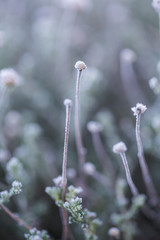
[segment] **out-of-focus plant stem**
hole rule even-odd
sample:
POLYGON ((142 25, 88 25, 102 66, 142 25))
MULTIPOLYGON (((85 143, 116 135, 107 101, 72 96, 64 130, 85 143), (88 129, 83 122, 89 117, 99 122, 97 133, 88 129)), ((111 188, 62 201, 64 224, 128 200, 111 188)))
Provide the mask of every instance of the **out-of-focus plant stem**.
POLYGON ((0 207, 14 220, 20 225, 21 225, 27 229, 27 230, 31 230, 33 228, 30 226, 21 219, 16 215, 11 212, 5 205, 1 204, 0 203, 0 207))
POLYGON ((151 206, 152 205, 157 205, 158 201, 158 196, 155 188, 150 175, 149 171, 144 155, 143 147, 141 138, 140 133, 140 126, 141 112, 139 112, 136 117, 136 137, 138 152, 138 157, 142 173, 142 174, 146 188, 149 198, 151 206))

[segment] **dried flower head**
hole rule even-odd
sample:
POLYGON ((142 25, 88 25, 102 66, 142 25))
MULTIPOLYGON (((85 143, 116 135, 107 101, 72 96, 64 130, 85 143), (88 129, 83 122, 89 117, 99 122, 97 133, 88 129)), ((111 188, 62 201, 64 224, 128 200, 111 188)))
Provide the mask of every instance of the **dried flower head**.
POLYGON ((140 113, 144 113, 147 109, 148 108, 144 105, 140 103, 137 103, 136 106, 131 108, 131 109, 133 112, 134 116, 136 116, 140 113))
POLYGON ((160 13, 160 0, 153 0, 152 2, 152 6, 155 10, 156 12, 160 13))
POLYGON ((72 104, 72 100, 68 99, 65 99, 64 102, 65 107, 66 106, 70 106, 71 108, 72 104))
POLYGON ((127 151, 127 148, 124 142, 120 142, 116 144, 115 144, 112 149, 114 153, 119 154, 124 152, 127 151))
POLYGON ((96 133, 102 131, 102 125, 98 122, 94 121, 90 121, 89 123, 88 121, 87 127, 88 131, 90 131, 92 133, 96 133))
POLYGON ((116 239, 119 239, 120 237, 120 230, 118 228, 114 227, 113 227, 109 229, 108 234, 110 236, 116 239))
POLYGON ((16 71, 10 68, 5 68, 7 69, 2 69, 0 72, 0 82, 4 85, 2 86, 11 87, 17 86, 20 82, 20 77, 16 71))
POLYGON ((81 71, 87 68, 86 64, 82 61, 77 61, 75 65, 75 68, 80 71, 81 71))
POLYGON ((127 48, 127 49, 122 50, 121 53, 121 58, 127 62, 132 62, 136 61, 136 53, 132 50, 127 48))

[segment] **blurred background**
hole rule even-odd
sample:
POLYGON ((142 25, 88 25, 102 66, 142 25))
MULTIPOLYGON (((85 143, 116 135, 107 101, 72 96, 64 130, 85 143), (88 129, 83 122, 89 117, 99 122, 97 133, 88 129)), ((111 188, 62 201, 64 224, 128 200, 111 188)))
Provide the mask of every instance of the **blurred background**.
MULTIPOLYGON (((21 85, 13 89, 9 89, 6 94, 1 107, 0 122, 1 129, 0 142, 0 191, 7 189, 15 178, 23 182, 23 192, 9 203, 8 207, 22 216, 26 221, 40 229, 46 229, 54 239, 61 239, 61 222, 58 209, 54 203, 44 191, 46 186, 53 186, 52 179, 61 173, 65 120, 65 109, 63 104, 64 98, 71 98, 73 102, 73 107, 69 141, 68 168, 69 182, 76 186, 77 167, 78 163, 75 143, 74 128, 74 101, 76 78, 76 71, 74 67, 76 60, 83 60, 88 67, 83 73, 81 84, 81 124, 84 142, 87 151, 86 158, 87 162, 93 163, 102 178, 100 182, 94 179, 92 175, 87 176, 88 195, 85 205, 97 213, 103 224, 98 233, 100 240, 109 239, 107 232, 111 226, 116 225, 112 219, 112 214, 119 211, 117 204, 113 201, 113 197, 116 193, 117 182, 122 183, 120 187, 125 188, 126 199, 130 200, 130 192, 125 183, 125 173, 119 157, 112 153, 112 146, 118 141, 123 140, 128 146, 127 156, 134 180, 140 192, 145 193, 145 190, 138 163, 134 127, 135 129, 135 119, 130 109, 138 102, 145 104, 148 108, 142 119, 142 136, 146 157, 154 183, 158 190, 160 178, 159 171, 160 122, 159 99, 158 92, 152 90, 148 82, 153 76, 159 78, 160 74, 159 58, 160 52, 160 41, 158 21, 158 15, 151 6, 151 0, 99 0, 22 0, 0 0, 0 69, 13 67, 21 77, 21 85), (106 152, 110 159, 114 169, 113 187, 110 191, 105 182, 109 173, 101 165, 92 142, 92 138, 86 127, 87 123, 92 120, 102 123, 103 129, 100 136, 106 152), (15 172, 10 170, 15 165, 15 172)), ((121 229, 122 239, 128 240, 133 239, 159 239, 159 230, 141 216, 126 221, 121 229)), ((7 240, 15 240, 24 239, 24 230, 15 223, 0 210, 0 239, 7 240)), ((73 225, 72 230, 77 240, 84 238, 79 226, 73 225)))

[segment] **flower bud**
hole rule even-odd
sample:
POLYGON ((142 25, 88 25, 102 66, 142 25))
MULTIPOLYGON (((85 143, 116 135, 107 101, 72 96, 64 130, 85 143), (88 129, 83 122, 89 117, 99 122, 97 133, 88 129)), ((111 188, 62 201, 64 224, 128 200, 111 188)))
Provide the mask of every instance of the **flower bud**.
POLYGON ((14 70, 10 68, 5 68, 7 69, 2 69, 0 72, 0 81, 4 86, 8 87, 12 87, 17 86, 20 82, 20 77, 15 70, 14 70))
POLYGON ((127 151, 127 148, 124 142, 120 142, 116 144, 115 144, 112 149, 114 153, 119 154, 124 152, 127 151))
POLYGON ((80 71, 81 71, 87 68, 85 63, 82 61, 77 61, 75 65, 75 68, 80 71))

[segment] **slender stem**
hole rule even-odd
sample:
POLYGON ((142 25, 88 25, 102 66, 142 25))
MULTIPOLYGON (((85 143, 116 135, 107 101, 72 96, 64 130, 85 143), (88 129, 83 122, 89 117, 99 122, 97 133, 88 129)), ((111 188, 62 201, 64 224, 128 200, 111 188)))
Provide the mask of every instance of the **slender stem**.
POLYGON ((70 119, 71 109, 71 105, 67 105, 66 108, 66 118, 65 131, 64 146, 63 158, 62 173, 62 184, 63 188, 62 197, 63 201, 65 200, 66 190, 67 181, 66 178, 67 162, 67 157, 68 145, 69 131, 70 119))
POLYGON ((139 112, 136 117, 136 137, 138 152, 138 157, 142 173, 142 174, 146 188, 150 201, 150 202, 152 205, 156 205, 158 202, 158 196, 155 188, 152 181, 147 164, 144 156, 144 152, 142 143, 140 133, 140 126, 141 112, 139 112))
POLYGON ((129 168, 125 153, 123 152, 121 153, 120 154, 121 158, 122 158, 126 173, 126 177, 132 193, 135 198, 138 194, 139 194, 137 189, 132 179, 129 168))
POLYGON ((78 70, 76 85, 76 89, 75 102, 75 129, 76 145, 78 154, 79 162, 79 170, 80 176, 83 176, 83 166, 85 162, 85 153, 82 141, 81 131, 80 124, 80 82, 81 78, 82 70, 78 70))
POLYGON ((1 204, 0 203, 0 207, 14 220, 20 225, 24 226, 27 230, 31 230, 33 228, 30 226, 21 219, 16 215, 11 212, 5 205, 1 204))
POLYGON ((114 171, 113 166, 104 148, 102 141, 100 137, 100 133, 98 132, 94 132, 96 133, 92 133, 92 138, 94 147, 98 157, 100 161, 103 168, 104 169, 110 174, 110 177, 111 175, 113 180, 114 176, 114 171))
POLYGON ((158 13, 159 23, 159 35, 160 33, 160 13, 158 13))
MULTIPOLYGON (((66 104, 66 119, 65 130, 64 147, 63 157, 62 174, 62 185, 63 189, 62 194, 62 200, 65 201, 66 192, 67 180, 66 176, 67 166, 67 158, 68 146, 69 130, 70 120, 71 108, 71 104, 66 104)), ((68 215, 66 210, 62 208, 61 211, 62 223, 63 227, 62 240, 67 240, 68 238, 69 231, 68 224, 68 215)))

